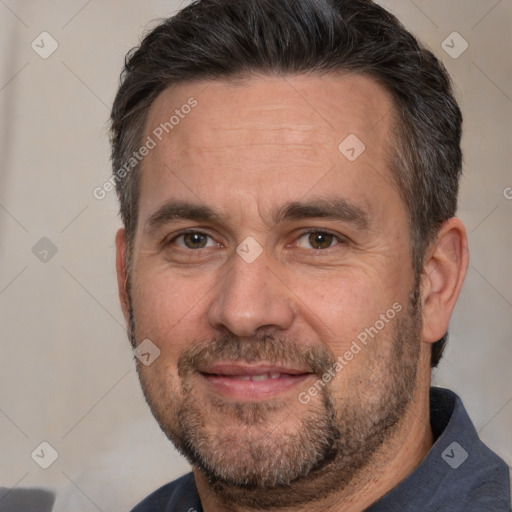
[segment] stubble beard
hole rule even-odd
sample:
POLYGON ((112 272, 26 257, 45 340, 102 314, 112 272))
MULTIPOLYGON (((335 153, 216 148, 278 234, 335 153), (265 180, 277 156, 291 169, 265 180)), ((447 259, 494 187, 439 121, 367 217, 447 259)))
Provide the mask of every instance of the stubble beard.
MULTIPOLYGON (((267 336, 255 341, 241 342, 236 336, 230 335, 194 344, 181 355, 178 361, 178 379, 171 377, 164 369, 157 374, 139 364, 138 371, 143 391, 153 414, 166 435, 193 466, 201 471, 218 500, 228 509, 233 503, 242 508, 269 510, 302 505, 323 499, 346 488, 364 468, 371 464, 376 451, 390 440, 413 400, 420 346, 421 313, 418 287, 411 295, 409 309, 392 321, 392 348, 385 362, 371 343, 378 343, 378 338, 369 342, 363 351, 372 351, 374 368, 381 370, 369 374, 362 383, 358 374, 338 398, 328 384, 320 390, 319 395, 307 405, 274 400, 258 403, 233 403, 220 397, 210 400, 208 406, 194 395, 195 390, 191 382, 198 375, 194 370, 198 365, 226 359, 237 359, 249 362, 261 360, 293 364, 307 364, 319 379, 334 363, 333 356, 323 349, 313 346, 306 349, 281 338, 267 336), (212 425, 212 416, 218 421, 212 425), (281 422, 274 421, 277 414, 281 422)), ((135 314, 130 310, 131 339, 135 342, 135 314)))

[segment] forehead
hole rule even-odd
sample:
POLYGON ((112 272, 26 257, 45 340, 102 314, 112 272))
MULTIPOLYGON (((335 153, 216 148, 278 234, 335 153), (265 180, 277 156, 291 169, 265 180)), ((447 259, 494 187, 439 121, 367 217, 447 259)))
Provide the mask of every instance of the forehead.
POLYGON ((178 146, 192 135, 195 141, 208 145, 221 144, 226 130, 240 133, 244 130, 249 140, 262 143, 272 142, 275 138, 269 130, 280 130, 285 142, 301 141, 300 132, 304 132, 303 140, 308 140, 312 137, 311 130, 315 131, 313 143, 331 138, 338 140, 350 127, 356 133, 367 135, 371 132, 372 138, 385 132, 393 109, 391 98, 382 86, 369 77, 358 75, 339 75, 279 77, 257 76, 240 79, 184 83, 164 90, 153 103, 148 114, 145 131, 150 134, 163 123, 171 121, 172 128, 162 134, 165 144, 174 142, 178 146), (178 129, 178 124, 187 116, 194 120, 201 119, 195 124, 193 134, 184 129, 178 129), (191 113, 186 105, 194 98, 198 104, 191 113), (384 120, 380 130, 373 130, 384 120))
POLYGON ((388 93, 369 77, 347 75, 281 77, 258 76, 230 81, 207 81, 181 84, 163 91, 153 103, 147 117, 144 138, 151 137, 156 144, 143 161, 140 212, 147 216, 171 195, 205 202, 223 199, 227 192, 232 200, 258 201, 262 208, 281 199, 295 200, 314 190, 318 193, 322 188, 359 195, 367 203, 372 203, 372 183, 382 190, 383 183, 388 189, 392 181, 388 167, 393 117, 393 105, 388 93))

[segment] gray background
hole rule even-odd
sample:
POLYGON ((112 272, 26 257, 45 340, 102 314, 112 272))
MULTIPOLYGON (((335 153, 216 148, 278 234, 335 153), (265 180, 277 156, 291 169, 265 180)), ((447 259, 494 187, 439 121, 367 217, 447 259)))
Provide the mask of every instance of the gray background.
MULTIPOLYGON (((107 120, 125 53, 136 43, 145 30, 186 3, 159 0, 141 1, 60 0, 30 1, 0 0, 0 37, 2 53, 0 65, 1 155, 0 198, 0 488, 41 487, 57 491, 56 511, 127 510, 150 491, 187 470, 187 465, 175 452, 151 416, 140 391, 118 303, 114 267, 114 234, 120 223, 113 191, 101 202, 91 195, 94 188, 103 184, 110 174, 107 120), (57 451, 58 457, 48 469, 41 469, 30 454, 45 440, 57 451), (32 40, 41 47, 41 32, 46 31, 59 43, 56 51, 45 60, 31 48, 32 40)), ((512 228, 512 176, 509 165, 511 154, 512 72, 510 68, 512 0, 463 0, 435 1, 389 0, 380 2, 390 9, 442 59, 453 77, 465 119, 464 145, 465 159, 459 214, 468 228, 472 263, 452 322, 450 344, 433 382, 459 392, 483 440, 512 466, 512 389, 510 376, 512 319, 512 228), (451 52, 462 50, 462 40, 448 36, 456 30, 470 46, 455 59, 444 50, 442 44, 453 46, 451 52)), ((49 462, 50 452, 38 449, 34 459, 49 462)))

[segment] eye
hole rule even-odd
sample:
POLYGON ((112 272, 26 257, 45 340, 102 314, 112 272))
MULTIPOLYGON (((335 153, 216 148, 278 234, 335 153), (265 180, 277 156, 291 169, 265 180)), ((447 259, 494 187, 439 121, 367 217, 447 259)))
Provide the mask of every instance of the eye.
POLYGON ((340 237, 328 232, 320 231, 312 231, 305 233, 298 237, 297 246, 308 249, 312 248, 316 250, 328 249, 335 245, 341 241, 340 237))
POLYGON ((218 245, 210 236, 204 233, 194 231, 190 232, 182 233, 174 238, 169 242, 175 244, 179 247, 185 249, 200 249, 214 246, 218 245))

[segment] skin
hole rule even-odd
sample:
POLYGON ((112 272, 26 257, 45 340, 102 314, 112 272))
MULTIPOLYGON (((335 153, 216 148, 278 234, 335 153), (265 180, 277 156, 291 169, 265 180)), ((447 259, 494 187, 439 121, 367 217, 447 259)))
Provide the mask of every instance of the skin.
MULTIPOLYGON (((403 315, 409 314, 408 304, 414 285, 407 211, 394 185, 388 165, 394 105, 383 88, 367 77, 341 76, 300 76, 283 78, 256 76, 231 82, 217 81, 184 84, 162 92, 150 109, 144 139, 190 97, 197 98, 198 105, 144 159, 140 193, 138 223, 134 241, 131 294, 127 293, 126 249, 124 229, 116 237, 119 291, 124 315, 130 321, 130 302, 137 327, 131 336, 139 343, 147 337, 160 348, 160 357, 148 367, 139 364, 139 375, 149 402, 167 399, 155 416, 173 430, 173 418, 185 393, 178 370, 179 357, 193 347, 226 334, 235 336, 245 344, 256 344, 266 334, 287 340, 299 351, 315 346, 334 360, 348 351, 353 340, 396 303, 403 305, 403 315), (367 218, 367 227, 345 220, 315 217, 278 221, 273 214, 288 202, 319 200, 336 196, 356 205, 367 218), (174 220, 151 229, 150 220, 163 205, 178 200, 207 206, 219 214, 216 221, 174 220), (364 142, 366 150, 352 163, 340 153, 337 146, 351 133, 364 142), (206 248, 189 249, 178 236, 186 228, 210 235, 206 248), (255 239, 263 252, 249 264, 235 250, 248 237, 255 239), (324 229, 340 238, 328 238, 328 249, 312 248, 305 233, 324 229)), ((433 442, 429 421, 430 345, 444 335, 468 266, 467 235, 459 218, 446 220, 425 256, 420 288, 421 319, 415 336, 409 336, 410 360, 416 370, 410 403, 395 428, 350 481, 312 503, 283 507, 279 510, 362 511, 411 473, 426 455, 433 442)), ((321 404, 321 393, 305 405, 296 398, 316 382, 320 375, 310 374, 289 388, 264 392, 262 387, 225 389, 196 373, 187 380, 194 406, 205 413, 207 434, 214 440, 228 435, 227 454, 239 443, 277 442, 285 435, 299 432, 301 419, 309 418, 321 404), (244 410, 278 402, 280 407, 261 415, 249 426, 232 412, 236 403, 244 410)), ((328 388, 337 412, 347 403, 360 404, 363 411, 383 399, 381 388, 392 387, 392 350, 397 320, 393 320, 330 381, 328 388)), ((214 491, 201 468, 193 467, 204 511, 249 510, 240 500, 230 504, 226 493, 214 491)))

